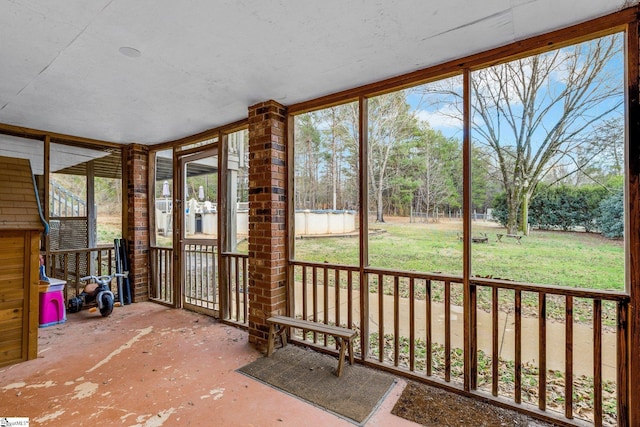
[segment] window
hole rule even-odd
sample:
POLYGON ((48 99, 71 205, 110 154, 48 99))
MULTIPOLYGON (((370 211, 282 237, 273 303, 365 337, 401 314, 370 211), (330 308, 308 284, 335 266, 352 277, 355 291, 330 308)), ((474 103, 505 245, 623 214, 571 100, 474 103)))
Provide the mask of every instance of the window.
POLYGON ((51 221, 50 250, 65 249, 92 248, 101 245, 113 245, 114 239, 122 238, 122 180, 121 153, 120 149, 92 148, 52 143, 50 147, 50 181, 49 213, 51 221))
POLYGON ((359 261, 359 220, 358 109, 358 103, 350 103, 295 116, 295 144, 294 148, 295 164, 295 193, 294 197, 295 217, 295 258, 299 260, 357 265, 359 261))
POLYGON ((248 202, 249 172, 248 130, 242 130, 227 135, 227 171, 226 175, 227 191, 226 190, 228 226, 227 230, 229 241, 225 251, 246 254, 248 253, 248 226, 249 206, 248 202))
POLYGON ((462 113, 451 107, 461 97, 462 81, 461 76, 447 79, 370 98, 368 102, 368 134, 369 242, 369 264, 376 267, 462 275, 462 136, 462 113))
POLYGON ((155 153, 154 203, 155 227, 155 240, 154 245, 162 247, 173 247, 173 201, 175 197, 173 185, 173 149, 167 149, 155 153))
POLYGON ((620 33, 474 71, 471 75, 473 168, 473 237, 488 236, 489 242, 472 244, 472 275, 496 277, 524 282, 603 289, 624 290, 623 198, 624 166, 624 37, 620 33), (487 218, 475 218, 476 210, 490 213, 487 218))

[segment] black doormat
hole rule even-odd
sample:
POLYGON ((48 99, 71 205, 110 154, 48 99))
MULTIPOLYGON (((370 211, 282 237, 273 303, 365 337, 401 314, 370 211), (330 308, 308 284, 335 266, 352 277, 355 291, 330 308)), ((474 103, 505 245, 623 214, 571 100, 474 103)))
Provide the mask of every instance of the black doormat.
POLYGON ((490 427, 516 426, 539 427, 553 427, 551 424, 529 417, 519 412, 502 408, 473 398, 467 397, 425 384, 409 382, 391 412, 392 414, 427 427, 452 427, 467 426, 490 427))
POLYGON ((390 389, 395 380, 392 375, 357 365, 349 365, 346 360, 341 377, 334 375, 339 360, 335 357, 292 345, 274 351, 271 357, 263 357, 237 370, 241 373, 333 413, 359 425, 364 424, 390 389))

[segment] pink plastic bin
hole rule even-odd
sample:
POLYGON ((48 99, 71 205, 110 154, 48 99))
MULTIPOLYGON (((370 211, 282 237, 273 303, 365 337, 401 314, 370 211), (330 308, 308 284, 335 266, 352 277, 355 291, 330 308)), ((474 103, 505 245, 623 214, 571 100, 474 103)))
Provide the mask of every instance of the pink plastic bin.
POLYGON ((50 285, 48 290, 39 294, 40 302, 39 327, 45 327, 66 322, 66 313, 63 295, 64 281, 62 284, 50 285))

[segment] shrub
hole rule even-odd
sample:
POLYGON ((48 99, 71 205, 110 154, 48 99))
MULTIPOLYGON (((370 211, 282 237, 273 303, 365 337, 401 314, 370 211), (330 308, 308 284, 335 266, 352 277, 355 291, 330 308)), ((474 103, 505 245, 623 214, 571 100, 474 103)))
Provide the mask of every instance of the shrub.
MULTIPOLYGON (((539 184, 531 199, 528 212, 529 222, 534 227, 545 230, 554 229, 571 230, 577 227, 583 227, 588 233, 597 230, 600 219, 601 212, 599 208, 601 202, 607 195, 607 189, 601 186, 585 186, 577 187, 565 185, 551 186, 544 184, 539 184)), ((507 209, 505 193, 501 193, 494 199, 494 217, 504 226, 507 220, 507 209)))
POLYGON ((602 235, 608 238, 622 238, 624 231, 624 198, 622 188, 620 190, 601 201, 599 208, 600 215, 599 220, 599 225, 602 235))
POLYGON ((506 196, 504 192, 503 192, 496 195, 493 202, 493 208, 492 215, 495 220, 503 226, 506 226, 508 214, 507 206, 506 201, 506 196))

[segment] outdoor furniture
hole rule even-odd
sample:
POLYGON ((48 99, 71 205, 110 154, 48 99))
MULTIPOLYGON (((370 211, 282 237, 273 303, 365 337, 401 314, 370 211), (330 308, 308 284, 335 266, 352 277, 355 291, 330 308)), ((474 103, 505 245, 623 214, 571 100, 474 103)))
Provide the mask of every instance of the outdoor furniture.
POLYGON ((497 242, 500 242, 503 236, 516 239, 518 244, 521 244, 521 240, 524 235, 512 234, 502 233, 498 233, 496 234, 497 238, 497 242))
MULTIPOLYGON (((472 239, 471 239, 473 243, 488 243, 488 237, 486 233, 480 233, 480 235, 478 236, 472 236, 472 239)), ((463 241, 463 235, 459 232, 457 236, 459 241, 463 241)))
POLYGON ((485 234, 487 233, 480 233, 480 236, 472 236, 472 242, 475 243, 488 243, 488 236, 485 234))
POLYGON ((282 348, 287 344, 286 332, 288 328, 294 328, 333 336, 336 342, 340 352, 338 365, 336 374, 339 378, 342 372, 345 355, 347 349, 349 354, 349 364, 353 366, 353 339, 357 334, 356 330, 299 319, 283 316, 274 316, 267 319, 269 326, 267 357, 270 357, 274 349, 275 341, 277 336, 281 336, 282 348))

